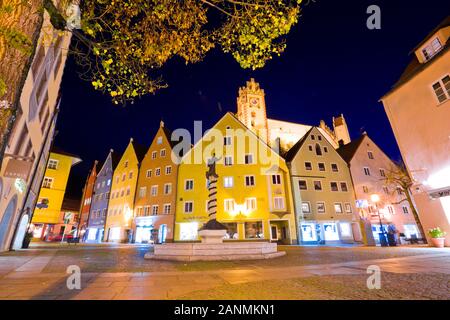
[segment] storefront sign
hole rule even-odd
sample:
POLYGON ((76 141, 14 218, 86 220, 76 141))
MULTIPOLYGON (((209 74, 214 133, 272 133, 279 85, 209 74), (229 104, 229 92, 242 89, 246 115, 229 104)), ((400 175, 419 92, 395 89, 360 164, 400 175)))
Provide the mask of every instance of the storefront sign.
POLYGON ((4 175, 5 177, 14 178, 18 178, 22 179, 27 180, 31 169, 32 163, 33 162, 15 159, 9 159, 9 160, 6 166, 4 175))
POLYGON ((436 199, 444 197, 450 196, 450 187, 445 187, 445 188, 434 190, 433 190, 429 192, 429 196, 434 199, 436 199))

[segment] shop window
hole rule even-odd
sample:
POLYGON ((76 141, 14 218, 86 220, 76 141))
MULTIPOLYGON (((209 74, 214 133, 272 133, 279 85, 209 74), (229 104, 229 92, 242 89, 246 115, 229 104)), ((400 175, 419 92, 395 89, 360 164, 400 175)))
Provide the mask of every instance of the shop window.
POLYGON ((223 224, 227 229, 227 231, 224 237, 224 239, 230 239, 237 240, 239 237, 238 232, 238 228, 237 223, 223 223, 223 224))
POLYGON ((306 242, 311 241, 317 241, 317 238, 316 227, 314 223, 302 223, 301 226, 302 240, 306 242))
POLYGON ((335 241, 339 240, 339 234, 338 232, 336 223, 324 223, 323 225, 324 233, 324 237, 326 241, 335 241))
POLYGON ((263 225, 262 221, 258 221, 254 222, 245 222, 245 238, 248 239, 264 239, 263 226, 263 225))

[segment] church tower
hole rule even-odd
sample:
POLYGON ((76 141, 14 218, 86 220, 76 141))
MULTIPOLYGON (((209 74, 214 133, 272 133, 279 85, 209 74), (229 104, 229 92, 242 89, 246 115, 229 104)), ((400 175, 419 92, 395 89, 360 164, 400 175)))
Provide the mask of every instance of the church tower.
POLYGON ((246 86, 239 88, 239 94, 237 100, 237 118, 262 139, 265 143, 269 143, 269 135, 264 90, 260 88, 260 85, 252 77, 249 82, 248 80, 246 86))
POLYGON ((351 142, 351 140, 346 122, 344 117, 342 113, 339 117, 333 117, 333 125, 334 131, 337 141, 341 146, 341 144, 345 145, 351 142))

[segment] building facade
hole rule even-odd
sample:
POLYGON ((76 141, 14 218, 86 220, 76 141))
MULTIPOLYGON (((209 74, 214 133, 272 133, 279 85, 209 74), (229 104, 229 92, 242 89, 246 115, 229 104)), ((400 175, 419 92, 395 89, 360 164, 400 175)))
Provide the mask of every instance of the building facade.
POLYGON ((59 90, 70 41, 70 32, 62 34, 54 32, 49 20, 49 15, 45 13, 41 34, 32 64, 25 81, 20 97, 20 103, 13 129, 6 148, 0 172, 0 251, 20 248, 32 214, 43 177, 54 134, 59 100, 59 90), (43 40, 45 32, 47 39, 49 32, 53 34, 52 44, 48 44, 43 40))
POLYGON ((87 201, 90 202, 90 210, 87 225, 87 235, 85 238, 85 242, 102 242, 104 238, 105 223, 106 221, 111 191, 113 176, 114 171, 120 159, 118 155, 111 149, 106 159, 98 173, 94 184, 94 188, 91 199, 87 201))
POLYGON ((99 164, 97 160, 95 160, 93 166, 90 171, 86 180, 85 185, 82 192, 81 206, 80 208, 79 221, 78 223, 79 227, 77 236, 83 240, 85 240, 87 228, 92 200, 93 195, 94 197, 94 192, 95 182, 97 177, 98 165, 99 164))
POLYGON ((387 232, 389 226, 393 227, 405 238, 410 239, 414 236, 418 238, 422 237, 416 224, 410 205, 405 201, 405 196, 402 191, 386 181, 386 177, 392 172, 395 172, 395 164, 376 144, 365 132, 361 137, 338 149, 339 154, 346 160, 349 165, 352 177, 357 203, 360 204, 357 209, 361 217, 370 221, 374 240, 379 244, 379 234, 383 225, 384 232, 387 232), (371 196, 374 194, 378 194, 381 200, 379 204, 371 202, 371 196))
POLYGON ((139 145, 131 138, 129 143, 114 171, 108 208, 105 226, 104 241, 113 242, 127 242, 131 241, 133 236, 132 231, 134 215, 134 204, 136 188, 139 172, 140 163, 145 155, 146 149, 139 145))
POLYGON ((439 227, 447 232, 445 244, 450 247, 450 159, 449 155, 450 147, 450 45, 449 41, 450 33, 450 17, 448 17, 427 36, 413 51, 412 60, 399 80, 387 94, 381 99, 408 171, 415 183, 412 191, 422 225, 426 231, 431 228, 439 227))
POLYGON ((61 223, 61 218, 62 206, 67 184, 72 166, 78 164, 81 160, 78 156, 65 152, 56 148, 52 148, 47 166, 39 194, 38 199, 31 221, 33 225, 34 233, 34 238, 40 238, 44 240, 53 234, 54 226, 61 223))
MULTIPOLYGON (((65 197, 63 200, 59 217, 59 221, 51 227, 51 231, 49 230, 47 238, 48 241, 59 241, 63 242, 70 238, 76 238, 78 233, 79 228, 80 214, 80 199, 73 199, 65 197)), ((35 235, 37 238, 39 235, 39 229, 34 229, 35 235)))
POLYGON ((360 220, 355 207, 355 200, 350 172, 346 162, 340 156, 332 145, 317 127, 312 127, 288 152, 285 156, 290 172, 300 243, 305 244, 329 244, 362 242, 363 238, 360 225, 360 220))
POLYGON ((251 130, 250 130, 231 113, 227 113, 183 156, 178 171, 175 231, 175 241, 193 241, 198 240, 198 231, 208 220, 207 202, 208 196, 206 173, 208 160, 215 156, 217 161, 216 170, 219 177, 217 185, 217 220, 227 227, 226 241, 244 240, 249 241, 274 241, 286 244, 297 243, 294 212, 288 171, 285 161, 251 130))
POLYGON ((171 134, 161 121, 160 126, 142 162, 138 179, 135 200, 134 241, 138 243, 147 243, 151 241, 157 243, 172 242, 174 225, 176 193, 178 166, 172 159, 172 149, 171 134))

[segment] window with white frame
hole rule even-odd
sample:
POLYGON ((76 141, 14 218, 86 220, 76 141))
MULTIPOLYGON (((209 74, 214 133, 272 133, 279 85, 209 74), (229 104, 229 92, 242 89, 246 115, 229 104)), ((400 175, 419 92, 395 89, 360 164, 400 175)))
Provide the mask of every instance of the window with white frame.
POLYGON ((244 158, 245 162, 245 164, 253 164, 253 154, 246 154, 244 158))
POLYGON ((285 208, 285 206, 284 197, 274 197, 274 209, 277 210, 284 210, 285 208))
POLYGON ((162 140, 162 136, 158 136, 157 139, 157 143, 158 145, 162 144, 163 138, 162 140))
POLYGON ((160 168, 156 168, 155 170, 155 174, 156 176, 160 176, 161 174, 161 169, 160 168))
POLYGON ((164 186, 164 194, 167 195, 171 194, 172 188, 172 184, 170 183, 166 183, 164 186))
POLYGON ((137 207, 136 210, 136 215, 138 216, 142 216, 143 214, 143 207, 137 207))
POLYGON ((302 211, 302 213, 311 213, 311 207, 309 202, 304 201, 304 203, 303 201, 301 205, 302 211))
POLYGON ((372 151, 368 151, 367 154, 368 154, 368 158, 370 159, 374 159, 374 156, 372 151))
POLYGON ((249 187, 251 186, 255 186, 255 176, 251 175, 247 175, 249 176, 245 176, 245 186, 249 187))
POLYGON ((364 174, 367 176, 370 176, 370 169, 368 167, 364 167, 363 170, 364 170, 364 174))
POLYGON ((224 210, 227 212, 234 212, 235 208, 235 200, 233 199, 225 199, 224 202, 224 210))
POLYGON ((352 207, 350 203, 345 203, 344 206, 345 208, 345 212, 348 213, 352 213, 352 207))
POLYGON ((231 166, 233 163, 233 157, 231 156, 225 156, 224 161, 224 165, 227 166, 231 166))
POLYGON ((430 60, 432 57, 442 49, 442 45, 439 39, 440 38, 434 38, 429 44, 422 49, 422 53, 426 61, 430 60))
POLYGON ((49 188, 47 189, 51 188, 53 183, 54 179, 49 177, 44 177, 42 187, 45 188, 49 188))
POLYGON ((164 214, 170 214, 171 212, 171 204, 164 204, 164 214))
POLYGON ((151 178, 152 174, 152 170, 147 170, 146 173, 146 178, 151 178))
POLYGON ((165 173, 166 175, 170 175, 172 171, 172 166, 168 165, 170 166, 166 166, 165 169, 165 173))
POLYGON ((57 169, 59 161, 54 159, 49 159, 48 165, 48 169, 58 170, 57 169))
POLYGON ((166 155, 166 149, 161 149, 160 151, 160 155, 161 157, 165 157, 166 155))
POLYGON ((152 153, 152 159, 156 159, 157 155, 157 153, 158 152, 154 151, 152 153))
POLYGON ((152 205, 152 215, 156 215, 158 214, 159 206, 157 205, 152 205))
POLYGON ((408 214, 409 212, 409 210, 407 206, 402 206, 402 210, 404 214, 408 214))
POLYGON ((225 136, 224 139, 224 144, 225 146, 233 144, 232 143, 232 137, 230 136, 225 136))
POLYGON ((146 196, 147 188, 145 187, 140 187, 139 192, 139 196, 140 198, 144 198, 146 196))
POLYGON ((333 172, 338 172, 339 170, 338 169, 338 165, 333 163, 332 165, 331 163, 331 168, 333 172))
POLYGON ((347 192, 348 190, 347 183, 345 182, 340 182, 341 191, 343 192, 347 192))
POLYGON ((343 211, 342 204, 340 203, 335 203, 334 205, 335 213, 343 213, 343 211))
POLYGON ((245 207, 247 211, 252 211, 256 210, 257 207, 256 198, 246 198, 245 201, 245 207))
POLYGON ((188 180, 185 180, 185 190, 193 190, 194 186, 194 180, 190 179, 186 179, 188 180))
POLYGON ((380 176, 382 177, 386 177, 385 170, 380 168, 379 170, 380 172, 380 176))
POLYGON ((325 202, 321 201, 320 201, 316 203, 317 207, 317 213, 325 213, 326 209, 325 208, 325 202))
POLYGON ((193 202, 191 201, 185 201, 184 204, 184 213, 192 213, 193 211, 193 202))
POLYGON ((335 192, 338 191, 338 186, 337 182, 330 182, 330 187, 331 191, 335 192))
POLYGON ((227 188, 232 188, 234 185, 234 180, 232 176, 227 176, 229 177, 224 177, 224 187, 227 188))
POLYGON ((299 180, 298 183, 299 185, 299 189, 302 190, 307 190, 307 181, 305 180, 299 180))
POLYGON ((393 206, 389 205, 387 207, 389 213, 391 214, 395 214, 395 212, 393 206))
POLYGON ((281 175, 277 174, 273 175, 272 176, 272 184, 276 185, 280 185, 281 183, 281 175))
POLYGON ((436 82, 432 85, 435 94, 439 103, 442 103, 449 99, 450 99, 450 76, 448 75, 436 82))
POLYGON ((144 214, 145 216, 149 216, 150 214, 150 207, 151 206, 148 205, 144 206, 144 214))
POLYGON ((158 192, 158 185, 154 185, 152 186, 151 187, 151 195, 153 196, 157 196, 158 192))

